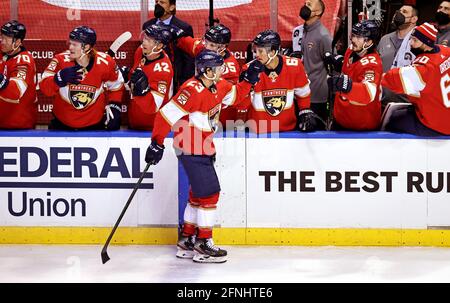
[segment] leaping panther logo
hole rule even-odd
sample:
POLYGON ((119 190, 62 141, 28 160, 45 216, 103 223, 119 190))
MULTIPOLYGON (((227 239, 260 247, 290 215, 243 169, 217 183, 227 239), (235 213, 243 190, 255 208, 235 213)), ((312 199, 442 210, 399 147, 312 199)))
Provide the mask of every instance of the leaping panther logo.
POLYGON ((264 91, 262 96, 263 98, 263 102, 266 112, 270 114, 272 116, 278 116, 284 109, 286 105, 286 101, 287 97, 286 94, 286 90, 272 90, 270 91, 264 91))
POLYGON ((92 86, 86 85, 69 85, 69 96, 71 104, 77 109, 81 110, 91 105, 91 104, 95 103, 95 98, 94 100, 96 89, 96 88, 92 86))

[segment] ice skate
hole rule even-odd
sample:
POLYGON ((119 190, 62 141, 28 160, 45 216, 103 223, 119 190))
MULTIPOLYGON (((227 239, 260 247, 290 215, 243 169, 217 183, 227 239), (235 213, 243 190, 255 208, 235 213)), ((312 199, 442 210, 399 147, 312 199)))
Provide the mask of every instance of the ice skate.
POLYGON ((184 237, 182 236, 178 242, 177 245, 177 250, 176 257, 181 258, 187 259, 191 259, 193 258, 195 254, 194 249, 195 240, 195 236, 184 237))
POLYGON ((193 262, 204 263, 223 263, 227 261, 227 251, 215 246, 212 239, 208 238, 209 239, 197 239, 194 246, 194 250, 196 253, 193 258, 193 262))

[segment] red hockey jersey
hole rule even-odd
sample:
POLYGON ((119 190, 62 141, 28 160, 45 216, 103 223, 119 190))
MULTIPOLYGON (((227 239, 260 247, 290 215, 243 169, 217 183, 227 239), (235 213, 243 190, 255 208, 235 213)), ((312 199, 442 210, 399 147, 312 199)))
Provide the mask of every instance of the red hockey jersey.
POLYGON ((145 96, 133 96, 128 107, 128 116, 129 128, 134 129, 149 130, 153 129, 155 114, 161 106, 165 105, 173 95, 173 77, 174 73, 170 59, 164 51, 160 53, 160 56, 156 59, 152 61, 147 60, 143 57, 142 48, 140 47, 136 50, 134 63, 130 72, 130 76, 134 70, 140 67, 146 75, 148 79, 150 90, 145 96))
POLYGON ((351 78, 353 83, 351 91, 347 93, 336 92, 333 114, 336 122, 341 126, 347 129, 356 130, 373 130, 378 128, 381 120, 380 84, 383 71, 381 59, 376 51, 365 55, 361 58, 352 55, 353 51, 349 48, 346 52, 343 63, 342 73, 346 74, 351 78))
MULTIPOLYGON (((238 82, 241 69, 239 64, 237 60, 233 54, 226 49, 224 59, 225 65, 225 70, 222 75, 222 78, 231 82, 235 84, 238 82)), ((183 37, 178 40, 177 47, 183 51, 193 57, 197 56, 201 51, 205 49, 204 43, 203 45, 202 39, 197 38, 197 39, 187 36, 188 37, 183 37)))
POLYGON ((22 48, 19 53, 11 57, 7 55, 0 57, 0 71, 9 81, 8 86, 0 91, 0 129, 29 129, 35 127, 37 119, 37 106, 36 83, 36 68, 34 60, 30 52, 22 48))
MULTIPOLYGON (((241 68, 237 60, 233 54, 227 50, 226 50, 224 55, 225 69, 221 77, 235 85, 239 81, 239 77, 241 72, 241 68)), ((188 54, 193 57, 194 57, 206 48, 205 47, 201 39, 197 39, 187 36, 179 39, 177 45, 180 49, 188 54)), ((235 107, 229 107, 222 109, 220 116, 220 121, 225 128, 226 125, 226 121, 232 121, 236 120, 237 112, 235 107)))
MULTIPOLYGON (((251 105, 248 110, 247 121, 247 126, 254 132, 260 133, 290 131, 295 129, 297 121, 297 110, 306 109, 310 107, 310 91, 309 80, 304 69, 302 62, 297 58, 293 58, 285 56, 278 56, 280 62, 275 70, 266 70, 260 74, 260 81, 254 86, 254 94, 251 100, 251 105), (297 109, 294 102, 297 102, 297 109)), ((249 65, 247 64, 244 69, 249 65)))
POLYGON ((383 77, 382 86, 388 88, 397 93, 407 94, 408 98, 415 107, 416 114, 420 121, 426 126, 434 130, 443 134, 450 135, 450 48, 439 44, 440 52, 432 53, 428 53, 417 56, 412 66, 405 67, 389 70, 383 77))
POLYGON ((155 125, 153 130, 152 139, 156 140, 161 146, 164 142, 164 139, 173 127, 174 133, 174 147, 181 150, 186 154, 205 155, 211 155, 215 154, 215 149, 213 141, 214 132, 218 129, 219 118, 222 106, 234 106, 242 102, 249 93, 251 88, 251 84, 245 81, 234 85, 227 81, 222 79, 216 84, 216 89, 212 91, 206 88, 201 81, 193 77, 184 83, 177 94, 157 113, 155 120, 155 125))
POLYGON ((59 87, 54 81, 54 75, 60 70, 69 67, 74 66, 75 62, 70 60, 68 51, 55 56, 50 63, 44 72, 40 84, 40 88, 43 93, 48 96, 54 96, 53 109, 53 114, 63 123, 73 128, 82 128, 97 124, 101 121, 107 104, 113 101, 116 103, 121 103, 124 86, 124 80, 113 59, 107 54, 100 52, 96 52, 87 68, 83 68, 83 78, 79 84, 69 84, 64 87, 59 87), (104 88, 108 91, 107 100, 105 95, 104 88))

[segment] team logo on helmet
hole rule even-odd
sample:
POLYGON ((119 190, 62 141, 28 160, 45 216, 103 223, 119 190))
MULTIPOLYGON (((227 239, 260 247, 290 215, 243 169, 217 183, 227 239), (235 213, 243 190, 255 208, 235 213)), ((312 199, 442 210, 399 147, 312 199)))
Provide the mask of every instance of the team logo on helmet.
POLYGON ((272 116, 278 116, 284 109, 286 105, 287 95, 287 90, 283 89, 273 89, 275 90, 263 91, 262 94, 263 104, 266 111, 268 113, 272 116))
POLYGON ((78 84, 80 85, 69 85, 69 96, 71 104, 77 109, 81 110, 89 106, 95 102, 95 96, 96 88, 92 86, 86 85, 82 85, 78 84))
POLYGON ((221 108, 221 104, 217 104, 213 109, 209 110, 208 115, 208 119, 210 127, 213 132, 215 132, 218 130, 219 126, 219 120, 221 108))

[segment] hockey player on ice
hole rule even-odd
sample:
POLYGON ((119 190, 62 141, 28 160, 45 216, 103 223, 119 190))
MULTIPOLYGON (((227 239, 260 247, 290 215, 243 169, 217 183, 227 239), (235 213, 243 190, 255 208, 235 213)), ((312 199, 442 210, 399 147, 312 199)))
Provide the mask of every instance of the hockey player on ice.
POLYGON ((70 130, 119 130, 121 120, 121 106, 124 82, 121 72, 119 71, 113 58, 105 53, 97 51, 94 47, 97 39, 95 31, 91 28, 86 26, 78 26, 69 33, 68 50, 55 56, 44 72, 40 84, 41 91, 47 96, 54 97, 53 108, 54 119, 49 123, 49 129, 70 130), (107 94, 103 91, 106 87, 107 94))
POLYGON ((184 222, 181 239, 178 243, 178 249, 177 256, 181 258, 193 258, 193 262, 208 263, 221 263, 227 261, 227 252, 213 244, 213 226, 215 222, 216 207, 219 199, 220 189, 219 181, 214 166, 216 152, 213 141, 214 133, 217 129, 221 108, 227 106, 235 106, 246 101, 251 88, 259 79, 259 74, 262 70, 262 66, 257 62, 252 63, 244 75, 243 80, 235 85, 221 78, 224 68, 224 60, 222 56, 213 51, 205 50, 195 57, 196 75, 184 83, 177 94, 157 113, 150 146, 148 147, 145 159, 147 163, 156 164, 161 160, 164 150, 164 140, 172 128, 174 129, 174 147, 178 158, 186 172, 190 183, 189 200, 184 213, 184 222))

